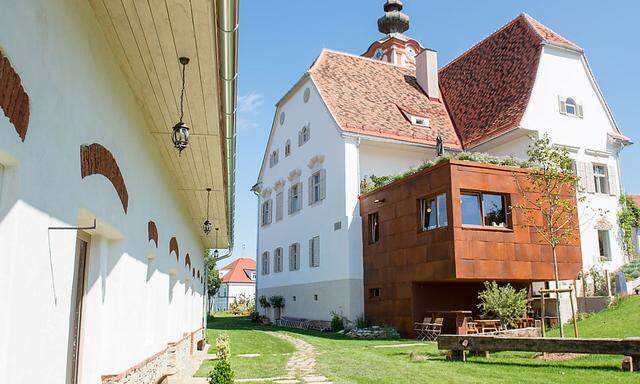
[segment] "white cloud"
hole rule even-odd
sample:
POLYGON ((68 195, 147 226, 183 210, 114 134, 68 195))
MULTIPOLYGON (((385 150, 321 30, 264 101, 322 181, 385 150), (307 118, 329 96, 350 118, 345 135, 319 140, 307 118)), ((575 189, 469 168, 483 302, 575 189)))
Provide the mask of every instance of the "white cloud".
POLYGON ((247 113, 253 114, 257 113, 257 111, 262 105, 264 101, 262 95, 254 91, 252 91, 247 94, 238 97, 238 112, 242 114, 247 113))

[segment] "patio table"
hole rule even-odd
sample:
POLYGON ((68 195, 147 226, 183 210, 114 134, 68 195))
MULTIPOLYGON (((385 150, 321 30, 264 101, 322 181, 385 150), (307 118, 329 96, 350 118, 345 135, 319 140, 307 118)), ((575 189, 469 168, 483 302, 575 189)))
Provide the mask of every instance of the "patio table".
POLYGON ((455 315, 455 326, 456 334, 461 335, 467 335, 467 329, 466 318, 472 314, 472 311, 464 310, 443 310, 437 311, 431 310, 427 310, 426 314, 433 314, 435 318, 438 314, 445 315, 449 314, 450 315, 455 315))
POLYGON ((500 324, 500 320, 490 319, 480 319, 478 320, 474 320, 476 323, 479 329, 479 333, 484 333, 486 329, 491 329, 489 330, 497 331, 500 324))

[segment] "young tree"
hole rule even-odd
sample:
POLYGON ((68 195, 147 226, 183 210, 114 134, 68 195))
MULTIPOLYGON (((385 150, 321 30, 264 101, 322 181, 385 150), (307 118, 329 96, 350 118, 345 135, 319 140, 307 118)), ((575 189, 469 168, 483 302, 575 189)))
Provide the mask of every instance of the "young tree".
MULTIPOLYGON (((515 204, 512 208, 520 211, 525 222, 533 227, 546 244, 550 246, 553 254, 554 274, 556 289, 560 289, 559 284, 557 250, 558 246, 567 244, 574 240, 579 223, 576 219, 577 208, 574 189, 578 179, 573 170, 573 161, 565 148, 556 148, 551 144, 549 136, 545 134, 542 138, 535 139, 528 151, 529 161, 535 170, 524 175, 515 175, 516 184, 523 197, 522 203, 515 204)), ((557 315, 561 323, 560 295, 556 292, 557 315)), ((561 337, 564 337, 563 327, 560 326, 561 337)))

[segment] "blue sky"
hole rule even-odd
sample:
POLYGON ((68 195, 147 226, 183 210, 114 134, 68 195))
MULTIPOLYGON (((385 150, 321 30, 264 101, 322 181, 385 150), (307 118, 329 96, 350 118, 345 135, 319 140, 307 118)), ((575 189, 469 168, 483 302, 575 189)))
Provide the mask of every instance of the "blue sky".
MULTIPOLYGON (((383 0, 351 0, 347 1, 311 0, 245 0, 240 2, 239 57, 239 92, 237 159, 235 257, 255 257, 257 206, 256 198, 249 190, 256 180, 277 101, 307 69, 324 47, 356 54, 362 54, 373 41, 381 37, 375 21, 382 15, 383 0)), ((637 67, 640 60, 640 24, 637 17, 640 11, 640 2, 634 1, 506 1, 446 1, 406 0, 404 11, 411 17, 411 27, 407 34, 439 52, 439 62, 442 66, 522 12, 527 13, 552 29, 585 49, 592 69, 619 126, 625 134, 639 143, 622 151, 623 179, 628 193, 640 193, 640 183, 638 159, 640 155, 640 96, 640 72, 637 67)))

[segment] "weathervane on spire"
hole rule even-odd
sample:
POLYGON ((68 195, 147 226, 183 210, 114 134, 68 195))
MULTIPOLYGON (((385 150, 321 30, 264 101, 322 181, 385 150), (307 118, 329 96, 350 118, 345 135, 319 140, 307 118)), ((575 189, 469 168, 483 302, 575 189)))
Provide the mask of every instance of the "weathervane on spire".
POLYGON ((406 14, 402 13, 403 5, 402 1, 398 0, 387 0, 384 6, 385 15, 378 19, 378 28, 380 32, 388 35, 395 34, 402 34, 409 29, 409 18, 406 14))

